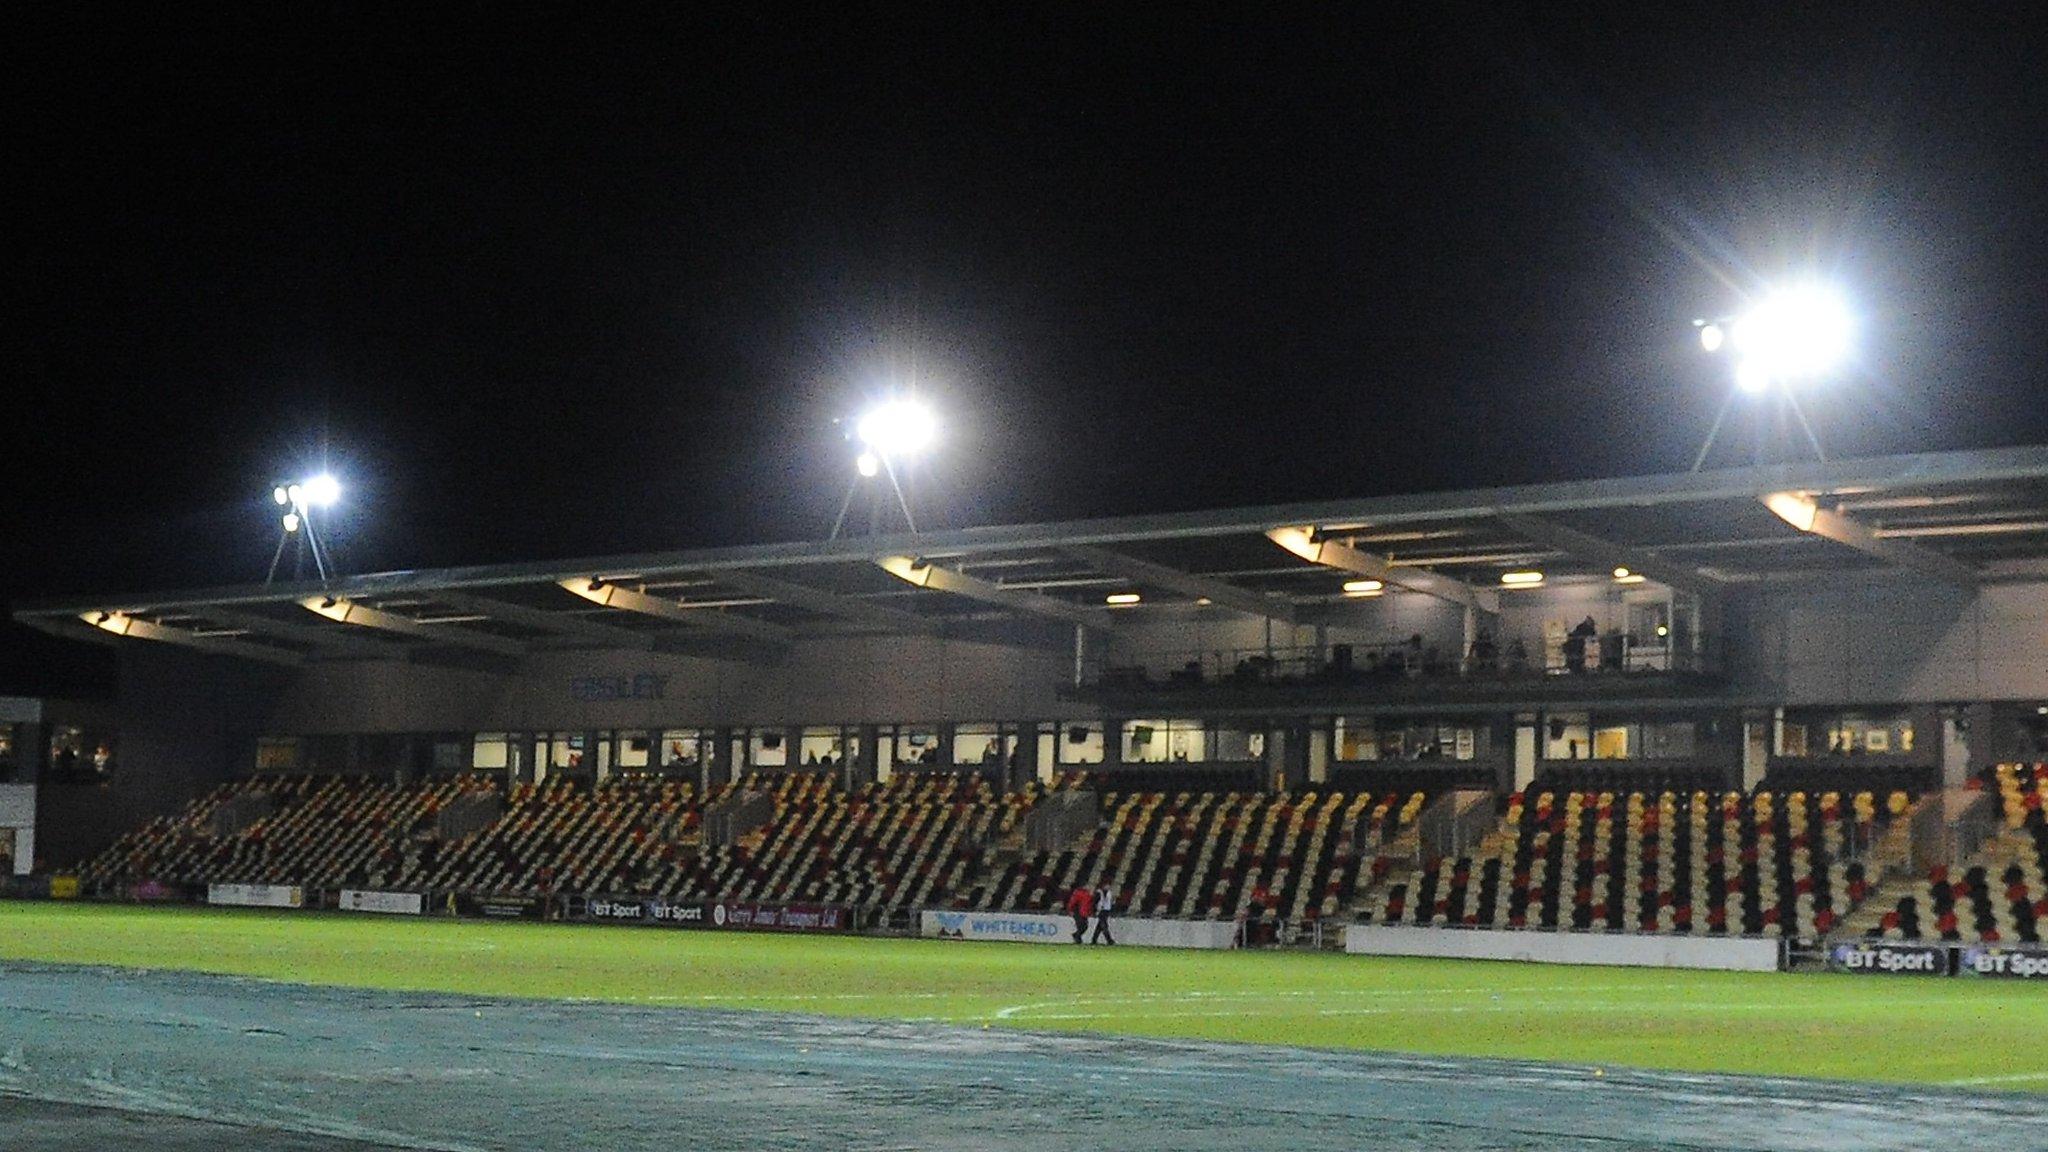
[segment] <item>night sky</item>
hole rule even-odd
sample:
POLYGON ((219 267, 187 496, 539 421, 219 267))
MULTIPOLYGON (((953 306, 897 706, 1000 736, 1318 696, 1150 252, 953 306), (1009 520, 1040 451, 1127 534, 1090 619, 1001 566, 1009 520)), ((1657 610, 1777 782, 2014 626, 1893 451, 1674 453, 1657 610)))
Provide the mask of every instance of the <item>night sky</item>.
MULTIPOLYGON (((201 17, 53 4, 7 17, 10 218, 3 596, 44 597, 260 580, 277 536, 269 486, 327 463, 349 490, 332 535, 350 572, 824 536, 852 472, 840 419, 893 388, 915 389, 939 409, 945 440, 912 479, 924 520, 947 525, 1144 512, 1685 469, 1727 391, 1728 361, 1701 353, 1690 324, 1776 282, 1818 275, 1844 289, 1862 325, 1856 363, 1805 400, 1830 451, 1848 456, 2048 440, 2047 39, 2031 6, 1769 7, 1414 7, 1419 23, 1266 4, 1218 19, 1188 9, 750 6, 729 11, 447 4, 414 6, 280 5, 201 17)), ((66 691, 54 652, 17 629, 5 634, 4 689, 66 691)))

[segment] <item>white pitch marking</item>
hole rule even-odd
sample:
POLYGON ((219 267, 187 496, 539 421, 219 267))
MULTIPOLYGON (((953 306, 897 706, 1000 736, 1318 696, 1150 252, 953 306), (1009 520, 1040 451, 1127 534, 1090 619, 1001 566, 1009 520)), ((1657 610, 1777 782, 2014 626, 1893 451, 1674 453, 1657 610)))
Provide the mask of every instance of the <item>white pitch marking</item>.
POLYGON ((1948 1080, 1947 1084, 1953 1086, 1969 1086, 2044 1081, 2048 1081, 2048 1071, 1965 1078, 1948 1080))

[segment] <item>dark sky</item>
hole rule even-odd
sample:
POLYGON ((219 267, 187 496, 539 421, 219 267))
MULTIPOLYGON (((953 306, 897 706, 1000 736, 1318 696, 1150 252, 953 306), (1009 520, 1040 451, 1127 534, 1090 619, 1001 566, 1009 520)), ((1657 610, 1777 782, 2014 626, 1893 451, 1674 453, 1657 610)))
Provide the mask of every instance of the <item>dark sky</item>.
MULTIPOLYGON (((1842 286, 1861 317, 1857 362, 1806 400, 1831 451, 1863 455, 2048 439, 2047 44, 2028 5, 1776 6, 1413 6, 1414 24, 1326 6, 1253 5, 1226 19, 1183 8, 854 8, 565 5, 556 10, 448 3, 416 6, 273 5, 196 18, 57 4, 8 16, 9 260, 4 595, 29 598, 260 579, 275 540, 269 485, 327 462, 349 489, 332 534, 350 571, 823 536, 851 472, 835 420, 896 385, 931 397, 946 428, 942 447, 914 479, 928 521, 953 524, 1152 511, 1684 469, 1727 390, 1728 363, 1700 352, 1689 323, 1784 279, 1819 275, 1842 286)), ((39 651, 10 632, 10 672, 39 651)))

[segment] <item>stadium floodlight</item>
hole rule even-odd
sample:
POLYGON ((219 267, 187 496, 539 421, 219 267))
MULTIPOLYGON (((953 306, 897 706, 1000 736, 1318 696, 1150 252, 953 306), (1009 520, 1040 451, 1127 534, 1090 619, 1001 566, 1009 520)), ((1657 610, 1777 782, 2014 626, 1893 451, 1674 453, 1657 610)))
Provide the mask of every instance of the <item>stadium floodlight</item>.
POLYGON ((281 534, 265 583, 274 582, 285 548, 294 539, 300 541, 299 547, 312 554, 318 574, 323 582, 329 578, 327 550, 315 531, 313 511, 332 507, 340 501, 343 488, 332 473, 323 472, 303 480, 276 484, 272 491, 273 502, 281 509, 280 520, 281 534))
MULTIPOLYGON (((903 487, 905 482, 898 474, 898 464, 928 449, 937 438, 938 422, 929 406, 912 398, 898 397, 883 401, 852 422, 853 435, 864 446, 855 461, 857 475, 848 489, 828 539, 837 539, 846 524, 847 515, 863 481, 886 475, 907 527, 914 534, 918 529, 903 487)), ((872 507, 869 520, 870 532, 877 531, 881 517, 879 504, 872 507)))
POLYGON ((1742 315, 1724 320, 1694 320, 1703 350, 1711 354, 1728 348, 1737 357, 1733 374, 1735 390, 1724 403, 1694 461, 1692 472, 1701 470, 1737 393, 1758 396, 1774 393, 1795 416, 1817 458, 1827 458, 1794 393, 1798 387, 1809 384, 1837 369, 1850 355, 1857 325, 1852 311, 1841 293, 1820 283, 1808 282, 1769 291, 1742 315))
POLYGON ((1785 386, 1807 381, 1831 371, 1848 357, 1855 324, 1847 306, 1838 293, 1817 285, 1803 285, 1772 292, 1734 323, 1727 341, 1741 356, 1743 364, 1776 385, 1785 386))
POLYGON ((898 458, 918 452, 929 446, 936 437, 937 428, 935 418, 928 407, 914 400, 894 399, 879 405, 860 418, 856 426, 856 433, 862 442, 884 458, 898 458))
POLYGON ((324 472, 304 482, 304 494, 310 504, 320 507, 330 507, 339 501, 341 493, 340 483, 330 474, 324 472))

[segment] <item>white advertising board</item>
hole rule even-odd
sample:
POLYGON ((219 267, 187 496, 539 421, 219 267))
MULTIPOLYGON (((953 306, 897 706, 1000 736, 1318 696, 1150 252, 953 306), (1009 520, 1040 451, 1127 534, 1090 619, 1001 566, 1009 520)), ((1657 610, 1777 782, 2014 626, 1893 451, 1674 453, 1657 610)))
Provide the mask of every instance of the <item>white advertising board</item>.
MULTIPOLYGON (((927 937, 1072 945, 1073 920, 1070 916, 1053 914, 923 910, 919 917, 919 933, 927 937)), ((1118 945, 1212 949, 1232 948, 1237 928, 1232 921, 1206 921, 1110 917, 1110 933, 1118 945)), ((1095 931, 1091 920, 1089 936, 1095 931)))
POLYGON ((1352 925, 1345 928, 1345 951, 1352 954, 1443 957, 1595 965, 1757 971, 1775 971, 1781 967, 1782 944, 1777 940, 1640 934, 1609 934, 1531 930, 1500 930, 1373 925, 1352 925))
POLYGON ((339 906, 342 910, 394 914, 419 915, 423 914, 423 897, 419 893, 354 890, 343 889, 339 895, 339 906))
POLYGON ((303 906, 303 889, 297 886, 254 884, 217 884, 208 885, 207 903, 214 905, 283 908, 298 908, 303 906))

